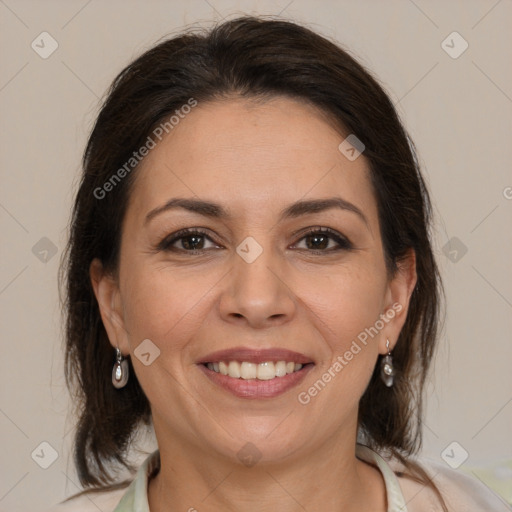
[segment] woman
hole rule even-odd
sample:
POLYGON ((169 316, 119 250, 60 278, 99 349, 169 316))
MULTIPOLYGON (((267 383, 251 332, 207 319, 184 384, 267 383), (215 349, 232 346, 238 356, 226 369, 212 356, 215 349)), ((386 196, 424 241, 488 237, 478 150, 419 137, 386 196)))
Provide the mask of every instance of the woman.
POLYGON ((65 268, 67 288, 67 346, 66 377, 79 405, 74 457, 84 491, 54 509, 127 512, 271 510, 278 501, 280 510, 409 511, 493 510, 503 504, 478 482, 441 466, 432 467, 413 460, 421 445, 422 390, 434 352, 438 331, 441 284, 430 241, 430 202, 411 143, 387 95, 373 77, 342 49, 306 28, 285 21, 246 17, 223 23, 206 34, 187 33, 159 44, 124 69, 114 82, 92 132, 83 158, 84 172, 76 200, 65 268), (139 426, 153 426, 159 448, 145 459, 132 482, 115 483, 114 464, 132 469, 126 456, 139 426))

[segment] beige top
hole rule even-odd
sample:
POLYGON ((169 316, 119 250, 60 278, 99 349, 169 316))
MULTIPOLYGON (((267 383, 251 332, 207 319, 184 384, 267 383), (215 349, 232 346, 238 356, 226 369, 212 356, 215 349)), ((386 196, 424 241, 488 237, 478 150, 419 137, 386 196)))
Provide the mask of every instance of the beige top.
MULTIPOLYGON (((119 490, 101 493, 92 492, 56 506, 45 512, 116 512, 150 512, 147 494, 148 482, 152 475, 159 470, 160 464, 159 450, 154 450, 141 464, 134 479, 127 488, 119 490)), ((419 461, 442 493, 450 512, 501 512, 512 511, 512 507, 478 480, 442 464, 431 461, 419 461)), ((403 469, 402 465, 394 460, 386 460, 377 453, 365 446, 358 444, 356 448, 356 455, 359 459, 375 464, 381 472, 385 482, 388 507, 386 512, 437 512, 442 510, 433 491, 423 485, 406 478, 397 476, 394 472, 403 469)))

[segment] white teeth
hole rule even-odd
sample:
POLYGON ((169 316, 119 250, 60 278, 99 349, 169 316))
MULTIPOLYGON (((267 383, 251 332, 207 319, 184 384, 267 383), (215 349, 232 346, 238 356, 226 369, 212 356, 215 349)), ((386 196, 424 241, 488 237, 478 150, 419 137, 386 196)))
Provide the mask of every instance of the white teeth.
POLYGON ((229 361, 228 371, 228 375, 233 378, 240 378, 241 375, 240 370, 240 364, 236 361, 231 361, 230 363, 229 361))
POLYGON ((260 380, 269 380, 275 377, 276 377, 275 366, 273 362, 264 362, 259 364, 258 365, 257 378, 260 380))
POLYGON ((245 380, 253 379, 266 380, 270 380, 277 377, 283 377, 288 374, 293 373, 301 369, 303 365, 298 363, 282 361, 275 362, 271 361, 263 362, 258 364, 249 362, 228 361, 229 363, 221 361, 217 363, 208 363, 207 367, 211 370, 233 378, 241 378, 245 380))
POLYGON ((286 362, 284 361, 280 361, 276 363, 275 364, 275 373, 277 377, 282 377, 286 375, 286 362))
POLYGON ((220 373, 224 375, 228 375, 228 368, 226 364, 222 361, 220 361, 219 364, 219 369, 220 373))
POLYGON ((241 367, 241 378, 245 379, 245 380, 249 379, 253 379, 257 378, 257 365, 254 363, 246 362, 242 362, 241 367))

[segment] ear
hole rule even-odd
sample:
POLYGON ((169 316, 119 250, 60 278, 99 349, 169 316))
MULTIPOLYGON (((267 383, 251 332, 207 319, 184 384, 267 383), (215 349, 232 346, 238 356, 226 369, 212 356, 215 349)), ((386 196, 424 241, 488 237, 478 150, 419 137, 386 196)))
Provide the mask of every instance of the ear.
POLYGON ((99 306, 100 314, 110 342, 114 348, 119 347, 123 355, 130 354, 130 349, 127 333, 124 322, 124 318, 121 298, 117 280, 110 273, 105 271, 101 262, 97 257, 90 264, 89 272, 92 286, 99 306))
POLYGON ((387 354, 386 341, 389 338, 389 350, 393 349, 397 341, 406 319, 411 296, 417 282, 416 263, 416 257, 414 249, 410 248, 404 258, 398 264, 398 268, 395 274, 389 281, 385 297, 385 304, 383 313, 385 326, 382 330, 379 340, 379 354, 387 354))

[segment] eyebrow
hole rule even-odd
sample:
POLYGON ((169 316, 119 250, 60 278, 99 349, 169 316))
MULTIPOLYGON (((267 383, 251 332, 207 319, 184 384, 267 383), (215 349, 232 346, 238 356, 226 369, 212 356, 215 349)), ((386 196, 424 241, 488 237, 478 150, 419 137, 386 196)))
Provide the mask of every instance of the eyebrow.
MULTIPOLYGON (((354 213, 362 219, 368 228, 369 226, 368 220, 360 209, 353 204, 339 197, 332 197, 323 199, 301 200, 294 203, 281 210, 279 220, 282 221, 288 219, 321 212, 330 209, 336 208, 354 213)), ((180 208, 203 216, 225 220, 231 219, 230 213, 219 204, 203 200, 184 198, 172 198, 164 204, 150 211, 146 216, 144 224, 149 223, 153 218, 162 213, 170 210, 180 208)))

